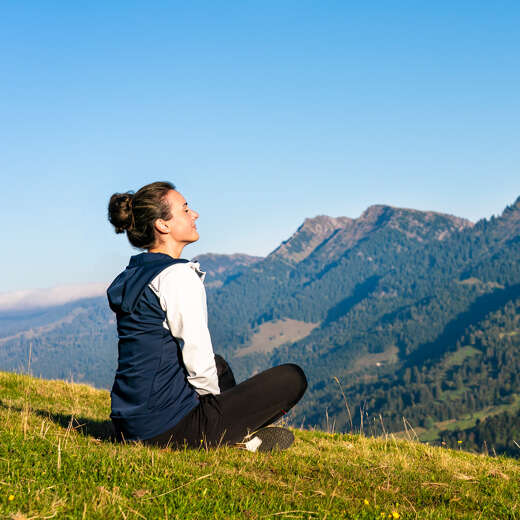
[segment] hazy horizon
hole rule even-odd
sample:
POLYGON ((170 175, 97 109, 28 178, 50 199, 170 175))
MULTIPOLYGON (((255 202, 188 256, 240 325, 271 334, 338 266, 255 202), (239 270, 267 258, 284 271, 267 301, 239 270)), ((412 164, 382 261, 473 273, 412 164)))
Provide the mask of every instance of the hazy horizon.
MULTIPOLYGON (((37 287, 23 290, 0 292, 0 312, 7 311, 29 310, 30 311, 41 308, 60 305, 81 299, 104 295, 107 288, 111 281, 111 280, 98 281, 80 285, 74 284, 62 285, 47 287, 37 287)), ((218 255, 249 254, 243 251, 236 251, 232 253, 223 253, 216 251, 210 251, 199 253, 196 255, 188 255, 190 247, 188 245, 183 254, 184 258, 191 258, 214 254, 218 255)), ((249 255, 264 257, 268 256, 283 242, 289 239, 295 233, 293 233, 284 239, 270 251, 265 255, 249 255)), ((333 217, 329 215, 317 215, 313 217, 306 217, 306 219, 311 219, 320 216, 326 216, 332 218, 338 218, 345 217, 345 215, 340 215, 333 217)), ((515 199, 505 205, 504 208, 513 203, 519 197, 515 197, 515 199)), ((139 254, 140 250, 136 250, 131 254, 139 254)), ((417 208, 401 208, 414 210, 417 208)), ((460 217, 457 215, 446 213, 453 216, 460 217)), ((360 215, 355 217, 349 218, 359 218, 360 215)), ((202 269, 205 267, 201 265, 202 269)))

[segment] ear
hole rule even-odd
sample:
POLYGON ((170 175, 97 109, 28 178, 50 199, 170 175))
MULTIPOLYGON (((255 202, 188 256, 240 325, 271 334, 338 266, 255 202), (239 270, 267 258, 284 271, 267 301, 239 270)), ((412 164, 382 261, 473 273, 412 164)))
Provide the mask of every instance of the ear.
POLYGON ((166 223, 163 219, 156 219, 154 223, 154 227, 157 232, 161 234, 166 234, 170 232, 170 225, 166 223))

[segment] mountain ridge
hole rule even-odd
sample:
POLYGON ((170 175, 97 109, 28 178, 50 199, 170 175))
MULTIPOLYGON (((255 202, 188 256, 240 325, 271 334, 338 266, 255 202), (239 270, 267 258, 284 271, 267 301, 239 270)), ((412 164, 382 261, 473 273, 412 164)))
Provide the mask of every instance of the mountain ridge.
MULTIPOLYGON (((448 214, 373 205, 357 218, 319 216, 305 220, 295 233, 265 258, 235 255, 235 265, 227 255, 200 255, 201 267, 206 272, 209 324, 215 351, 228 358, 239 380, 277 363, 296 362, 308 373, 309 387, 298 419, 323 428, 323 406, 329 406, 329 416, 341 428, 347 427, 345 410, 331 403, 337 402, 337 385, 331 383, 332 375, 342 382, 346 397, 357 407, 369 402, 367 413, 381 414, 393 429, 400 427, 402 413, 418 427, 438 431, 442 421, 490 407, 509 406, 520 392, 520 384, 511 371, 518 357, 508 341, 515 345, 514 326, 500 327, 500 319, 512 323, 520 278, 520 197, 499 216, 474 223, 448 214), (485 347, 468 347, 464 339, 472 325, 489 336, 489 356, 485 347), (460 378, 459 390, 446 383, 438 390, 433 376, 460 378), (255 331, 278 336, 269 340, 270 348, 257 348, 259 337, 255 331), (462 358, 462 364, 445 370, 441 366, 451 355, 462 358), (470 378, 489 373, 488 385, 476 387, 470 378), (510 381, 506 383, 493 367, 499 365, 510 381), (512 357, 506 366, 501 360, 506 354, 512 357)), ((70 373, 105 388, 111 385, 115 363, 116 332, 104 298, 87 305, 86 319, 63 323, 39 337, 7 340, 0 351, 0 368, 25 366, 31 340, 34 372, 67 378, 70 373)))
POLYGON ((387 225, 419 240, 425 239, 419 232, 425 225, 420 221, 444 221, 445 227, 434 237, 439 240, 443 240, 453 233, 464 229, 473 227, 475 223, 463 218, 438 212, 402 208, 381 204, 370 205, 358 218, 343 217, 331 217, 323 214, 312 218, 306 218, 291 237, 281 243, 267 258, 275 258, 280 257, 291 263, 299 263, 311 255, 315 249, 322 246, 326 241, 330 243, 340 241, 345 242, 351 247, 370 234, 387 225), (402 229, 403 220, 409 219, 407 229, 402 229), (411 217, 415 217, 414 221, 410 222, 411 217))

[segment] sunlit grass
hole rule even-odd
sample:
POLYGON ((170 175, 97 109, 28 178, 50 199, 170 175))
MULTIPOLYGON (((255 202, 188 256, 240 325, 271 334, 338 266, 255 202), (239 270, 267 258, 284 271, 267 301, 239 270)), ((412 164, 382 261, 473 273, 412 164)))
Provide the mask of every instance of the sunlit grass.
POLYGON ((232 448, 172 451, 131 444, 119 445, 109 441, 109 393, 86 386, 41 380, 19 375, 0 373, 0 518, 97 518, 101 519, 166 518, 192 519, 231 518, 305 518, 312 519, 367 518, 520 518, 520 462, 506 458, 494 458, 438 448, 389 436, 375 439, 358 435, 332 434, 316 431, 294 430, 296 439, 293 447, 285 452, 269 454, 255 454, 232 448))

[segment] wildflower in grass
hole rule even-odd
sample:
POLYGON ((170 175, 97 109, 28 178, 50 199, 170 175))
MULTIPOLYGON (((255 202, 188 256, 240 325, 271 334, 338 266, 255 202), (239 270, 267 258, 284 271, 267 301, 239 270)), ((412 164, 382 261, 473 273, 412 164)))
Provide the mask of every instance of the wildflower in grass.
POLYGON ((391 515, 392 518, 394 519, 398 519, 400 518, 400 514, 396 511, 393 511, 391 515))
POLYGON ((9 501, 13 501, 15 497, 13 496, 15 495, 10 494, 12 495, 9 495, 8 499, 9 501))
POLYGON ((366 499, 364 499, 364 504, 368 506, 369 505, 369 501, 366 499))

